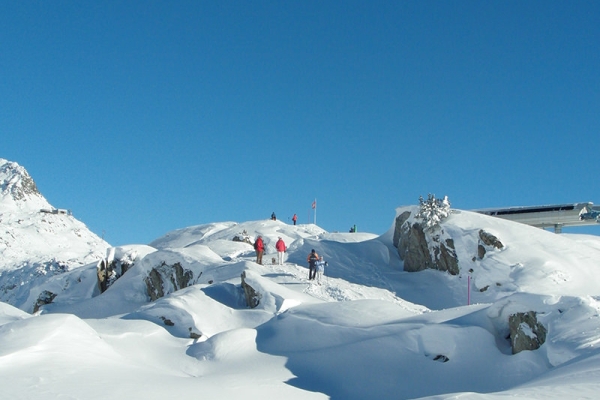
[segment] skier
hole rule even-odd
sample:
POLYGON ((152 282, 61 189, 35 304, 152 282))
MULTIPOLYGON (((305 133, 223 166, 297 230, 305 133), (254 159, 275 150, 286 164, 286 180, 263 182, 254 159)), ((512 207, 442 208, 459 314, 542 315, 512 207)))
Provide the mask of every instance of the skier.
POLYGON ((256 252, 257 258, 256 263, 262 265, 262 258, 264 250, 264 243, 262 237, 259 235, 256 240, 254 244, 254 248, 256 252))
POLYGON ((278 241, 276 243, 276 247, 278 254, 278 264, 281 265, 283 264, 284 253, 286 250, 286 246, 284 242, 281 237, 278 237, 278 241))
POLYGON ((310 254, 309 254, 307 258, 307 262, 309 263, 309 280, 314 280, 316 273, 316 263, 319 259, 319 257, 317 253, 316 253, 314 249, 312 249, 310 254))
POLYGON ((297 216, 295 213, 292 218, 293 224, 294 225, 296 225, 297 220, 297 216))
POLYGON ((274 211, 271 216, 271 220, 276 221, 276 215, 274 211))
POLYGON ((318 284, 321 285, 322 277, 324 273, 324 268, 327 264, 328 265, 326 261, 324 261, 322 255, 316 263, 316 279, 318 284))

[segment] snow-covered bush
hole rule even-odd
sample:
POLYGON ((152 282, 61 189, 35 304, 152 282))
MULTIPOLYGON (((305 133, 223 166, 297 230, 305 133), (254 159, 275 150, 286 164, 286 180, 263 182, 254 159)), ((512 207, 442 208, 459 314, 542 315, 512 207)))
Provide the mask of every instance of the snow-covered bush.
POLYGON ((424 200, 421 195, 419 199, 419 211, 415 217, 422 220, 421 224, 425 230, 433 230, 440 224, 443 219, 447 218, 450 212, 450 203, 447 196, 442 199, 436 199, 435 195, 429 194, 427 200, 424 200))

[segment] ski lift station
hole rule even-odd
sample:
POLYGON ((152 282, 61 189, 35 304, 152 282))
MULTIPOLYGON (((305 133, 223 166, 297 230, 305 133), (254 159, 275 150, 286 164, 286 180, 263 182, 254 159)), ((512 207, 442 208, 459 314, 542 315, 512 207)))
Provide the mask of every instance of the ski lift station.
POLYGON ((592 202, 581 202, 583 203, 560 204, 556 205, 534 206, 514 207, 494 209, 482 209, 473 211, 483 214, 518 222, 540 228, 553 228, 555 233, 562 233, 562 227, 590 225, 600 224, 600 206, 594 206, 592 202))

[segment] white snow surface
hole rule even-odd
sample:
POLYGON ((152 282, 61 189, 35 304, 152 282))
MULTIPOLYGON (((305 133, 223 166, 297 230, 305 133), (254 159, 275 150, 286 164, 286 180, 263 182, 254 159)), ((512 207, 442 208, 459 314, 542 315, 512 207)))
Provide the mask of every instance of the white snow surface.
MULTIPOLYGON (((171 232, 145 246, 135 245, 100 249, 102 241, 83 232, 85 226, 70 216, 45 215, 2 203, 0 228, 3 234, 0 272, 0 374, 3 399, 225 399, 229 398, 342 399, 534 399, 597 398, 600 391, 600 240, 599 236, 556 234, 519 224, 465 211, 454 210, 441 226, 455 241, 461 274, 456 276, 434 270, 406 273, 392 241, 394 226, 382 236, 364 233, 329 233, 312 224, 292 226, 279 221, 224 222, 199 225, 171 232), (549 332, 541 349, 512 354, 508 339, 508 316, 533 310, 549 332), (194 284, 150 302, 144 280, 151 268, 176 262, 194 273, 194 284), (97 256, 131 257, 135 264, 101 295, 96 280, 97 256), (313 248, 328 262, 321 285, 308 281, 306 257, 313 248), (56 257, 72 260, 67 268, 37 275, 22 266, 56 257), (476 258, 479 229, 495 234, 506 247, 488 250, 484 259, 476 258), (231 240, 236 236, 253 239, 260 234, 268 247, 261 266, 256 264, 252 245, 231 240), (247 308, 240 283, 243 272, 249 285, 262 294, 258 307, 247 308), (282 237, 288 247, 284 265, 272 265, 277 237, 282 237), (54 300, 32 314, 33 303, 44 289, 57 294, 54 300)), ((414 207, 398 208, 397 215, 414 207)))

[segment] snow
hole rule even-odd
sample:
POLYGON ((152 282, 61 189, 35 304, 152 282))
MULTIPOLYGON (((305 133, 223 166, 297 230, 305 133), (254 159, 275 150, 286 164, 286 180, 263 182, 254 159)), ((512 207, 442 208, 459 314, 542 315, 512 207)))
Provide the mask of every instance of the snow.
MULTIPOLYGON (((3 398, 78 399, 250 398, 331 399, 541 399, 596 398, 600 388, 600 241, 598 236, 557 234, 467 211, 452 210, 441 226, 455 241, 461 274, 456 276, 437 271, 405 272, 392 242, 393 226, 383 235, 364 233, 331 233, 311 224, 294 226, 278 221, 217 222, 172 231, 149 244, 109 248, 70 215, 40 215, 33 209, 1 202, 1 232, 11 232, 11 240, 5 239, 0 266, 0 382, 3 398), (548 331, 545 343, 537 350, 512 354, 508 337, 508 317, 513 313, 533 311, 548 331), (177 262, 194 273, 194 284, 150 302, 143 281, 152 267, 177 262), (133 259, 135 264, 102 295, 97 288, 96 267, 99 258, 133 259), (321 285, 307 281, 306 256, 313 248, 328 261, 321 285), (477 259, 477 236, 480 229, 497 236, 505 246, 501 249, 488 249, 484 259, 477 259), (265 265, 257 265, 251 244, 231 240, 237 235, 252 240, 260 234, 266 241, 265 265), (241 288, 241 275, 262 296, 256 309, 247 308, 241 288), (280 235, 289 247, 284 265, 271 265, 271 258, 276 257, 275 242, 280 235), (64 270, 31 269, 51 258, 71 261, 64 270), (34 314, 31 305, 44 289, 58 295, 34 314)), ((398 208, 397 215, 413 208, 398 208)))

